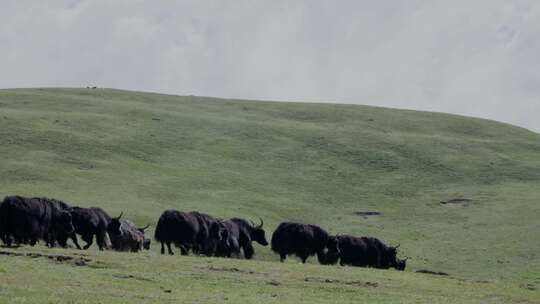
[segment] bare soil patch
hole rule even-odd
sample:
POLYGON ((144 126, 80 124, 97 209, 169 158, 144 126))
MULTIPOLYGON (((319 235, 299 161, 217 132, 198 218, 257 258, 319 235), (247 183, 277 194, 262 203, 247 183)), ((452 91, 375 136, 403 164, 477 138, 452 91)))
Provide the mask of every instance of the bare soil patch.
POLYGON ((92 261, 91 259, 79 256, 79 257, 72 256, 66 255, 53 255, 37 253, 22 253, 10 251, 0 251, 0 255, 12 256, 16 256, 32 258, 46 258, 53 261, 61 263, 66 263, 68 262, 76 266, 85 266, 92 261))
POLYGON ((471 204, 472 200, 467 198, 456 198, 445 201, 441 201, 440 204, 447 205, 458 205, 467 206, 470 202, 471 204))
POLYGON ((357 211, 353 214, 361 216, 365 218, 372 216, 377 216, 381 215, 381 212, 375 211, 357 211))
POLYGON ((334 279, 321 278, 315 277, 307 277, 303 280, 306 282, 328 283, 333 284, 347 285, 351 286, 366 287, 378 287, 379 284, 377 282, 361 281, 346 281, 334 279))
POLYGON ((428 270, 426 269, 416 270, 417 273, 422 273, 436 275, 445 276, 449 276, 449 274, 444 272, 428 270))
POLYGON ((209 265, 208 270, 212 271, 225 272, 239 273, 248 274, 255 274, 255 272, 246 270, 242 270, 238 268, 234 267, 218 267, 210 266, 209 265))
POLYGON ((112 276, 119 279, 132 279, 136 280, 149 282, 153 282, 153 280, 151 279, 139 276, 131 275, 132 274, 127 275, 123 274, 113 274, 112 276))

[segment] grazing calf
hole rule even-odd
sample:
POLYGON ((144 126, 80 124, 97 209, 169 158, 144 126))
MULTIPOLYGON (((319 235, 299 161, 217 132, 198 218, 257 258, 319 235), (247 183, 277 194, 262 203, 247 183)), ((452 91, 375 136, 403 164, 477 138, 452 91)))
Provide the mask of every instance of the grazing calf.
POLYGON ((280 255, 280 261, 282 262, 286 259, 287 255, 293 254, 299 257, 304 264, 308 257, 317 254, 320 264, 326 264, 327 255, 336 256, 339 252, 336 239, 328 234, 325 230, 318 226, 314 225, 287 222, 283 222, 277 227, 272 236, 271 243, 272 250, 280 255))
MULTIPOLYGON (((77 207, 73 207, 69 209, 73 220, 73 224, 75 228, 75 233, 81 235, 81 237, 86 244, 83 249, 87 249, 92 245, 94 236, 96 237, 96 241, 100 250, 107 249, 107 228, 112 218, 102 209, 97 207, 85 208, 77 207)), ((78 248, 80 248, 77 242, 75 235, 72 235, 72 239, 78 248)))
MULTIPOLYGON (((347 265, 363 267, 370 267, 383 269, 387 269, 392 267, 398 270, 404 270, 406 266, 406 260, 397 259, 397 249, 399 245, 395 247, 389 246, 384 243, 379 239, 371 237, 358 237, 347 235, 339 235, 337 238, 340 251, 339 257, 340 265, 347 265)), ((338 258, 327 259, 327 264, 333 264, 337 262, 338 258)))
POLYGON ((45 199, 47 198, 29 198, 18 196, 9 196, 4 198, 0 206, 0 235, 3 243, 9 246, 14 242, 21 244, 26 244, 35 245, 40 239, 45 241, 48 246, 54 246, 55 236, 63 234, 69 234, 73 232, 72 218, 70 213, 62 209, 59 205, 60 201, 45 199))
MULTIPOLYGON (((107 229, 111 243, 112 250, 122 251, 126 251, 137 252, 141 250, 145 247, 145 243, 144 230, 149 227, 149 225, 143 228, 137 228, 130 220, 121 219, 123 213, 122 212, 118 218, 112 218, 107 228, 107 229)), ((148 246, 149 249, 149 243, 148 246)))

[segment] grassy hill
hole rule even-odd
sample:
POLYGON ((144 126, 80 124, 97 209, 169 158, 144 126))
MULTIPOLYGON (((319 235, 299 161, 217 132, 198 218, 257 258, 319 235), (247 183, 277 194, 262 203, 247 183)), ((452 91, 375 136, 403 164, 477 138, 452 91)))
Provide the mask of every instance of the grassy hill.
POLYGON ((460 302, 540 302, 540 135, 527 130, 493 121, 444 114, 388 109, 367 106, 268 102, 165 95, 105 89, 20 89, 0 91, 0 195, 20 194, 56 197, 75 205, 104 207, 112 216, 121 212, 139 224, 155 224, 163 209, 198 210, 222 217, 240 216, 255 220, 260 216, 264 219, 268 239, 279 222, 287 220, 320 224, 331 232, 378 236, 392 244, 401 243, 401 255, 411 257, 405 272, 297 264, 294 258, 282 265, 270 250, 256 245, 257 261, 159 256, 156 244, 150 252, 136 255, 87 251, 90 267, 74 267, 72 263, 55 263, 46 258, 30 259, 25 254, 67 254, 74 257, 82 252, 41 248, 0 249, 6 254, 0 256, 0 302, 16 298, 20 302, 57 301, 58 291, 47 290, 49 278, 57 286, 71 285, 60 293, 62 299, 93 303, 94 297, 84 298, 85 294, 99 293, 104 303, 138 302, 223 302, 224 297, 237 302, 350 302, 364 297, 381 302, 455 303, 460 302), (450 273, 449 278, 413 273, 420 268, 450 273), (102 286, 106 281, 124 291, 117 293, 102 286), (469 199, 466 203, 440 204, 451 199, 469 199), (380 215, 366 217, 356 213, 376 210, 380 215), (154 296, 140 298, 147 291, 154 296))

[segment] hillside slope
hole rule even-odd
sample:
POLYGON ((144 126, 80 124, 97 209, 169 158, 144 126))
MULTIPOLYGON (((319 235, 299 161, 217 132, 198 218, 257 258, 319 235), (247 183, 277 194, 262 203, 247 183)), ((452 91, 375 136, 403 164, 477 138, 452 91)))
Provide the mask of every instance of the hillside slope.
MULTIPOLYGON (((350 105, 266 102, 152 94, 106 89, 16 89, 0 91, 0 195, 14 194, 48 196, 63 199, 74 205, 102 206, 113 215, 123 211, 138 224, 155 223, 161 212, 167 208, 204 211, 221 217, 240 216, 251 219, 264 218, 268 239, 279 221, 290 220, 321 224, 331 232, 378 236, 393 244, 400 243, 402 255, 409 257, 410 271, 424 268, 447 272, 458 278, 510 282, 517 288, 525 283, 540 289, 540 243, 536 237, 540 231, 540 135, 521 128, 486 120, 442 114, 350 105), (454 198, 466 198, 472 201, 456 204, 440 204, 454 198), (361 211, 378 211, 379 216, 360 216, 361 211)), ((257 247, 257 259, 277 261, 268 248, 257 247)))

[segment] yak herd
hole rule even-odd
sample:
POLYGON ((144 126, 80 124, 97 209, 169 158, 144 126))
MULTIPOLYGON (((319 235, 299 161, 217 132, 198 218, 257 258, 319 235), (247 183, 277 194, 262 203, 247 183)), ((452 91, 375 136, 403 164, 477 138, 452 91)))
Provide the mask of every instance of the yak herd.
MULTIPOLYGON (((112 217, 99 207, 86 208, 71 206, 59 200, 40 197, 7 196, 0 204, 0 238, 5 246, 28 244, 33 246, 40 240, 50 247, 58 246, 67 247, 67 242, 70 238, 77 249, 87 249, 93 244, 94 237, 100 250, 108 249, 135 252, 145 249, 150 249, 151 240, 145 237, 145 231, 149 226, 139 228, 130 221, 122 218, 122 213, 117 217, 112 217), (82 248, 78 241, 77 234, 85 243, 82 248)), ((161 254, 174 254, 172 245, 180 249, 182 255, 193 254, 222 257, 241 257, 251 259, 255 253, 253 241, 265 247, 269 244, 266 238, 262 218, 259 225, 241 218, 221 219, 199 212, 183 212, 175 210, 166 210, 161 215, 155 228, 154 239, 161 244, 161 254)), ((320 264, 327 265, 335 264, 389 269, 405 270, 406 261, 397 257, 397 247, 389 246, 377 238, 346 235, 331 235, 320 226, 288 222, 283 222, 274 231, 270 242, 272 251, 279 255, 282 262, 290 255, 296 255, 304 264, 309 257, 316 255, 320 264)))

